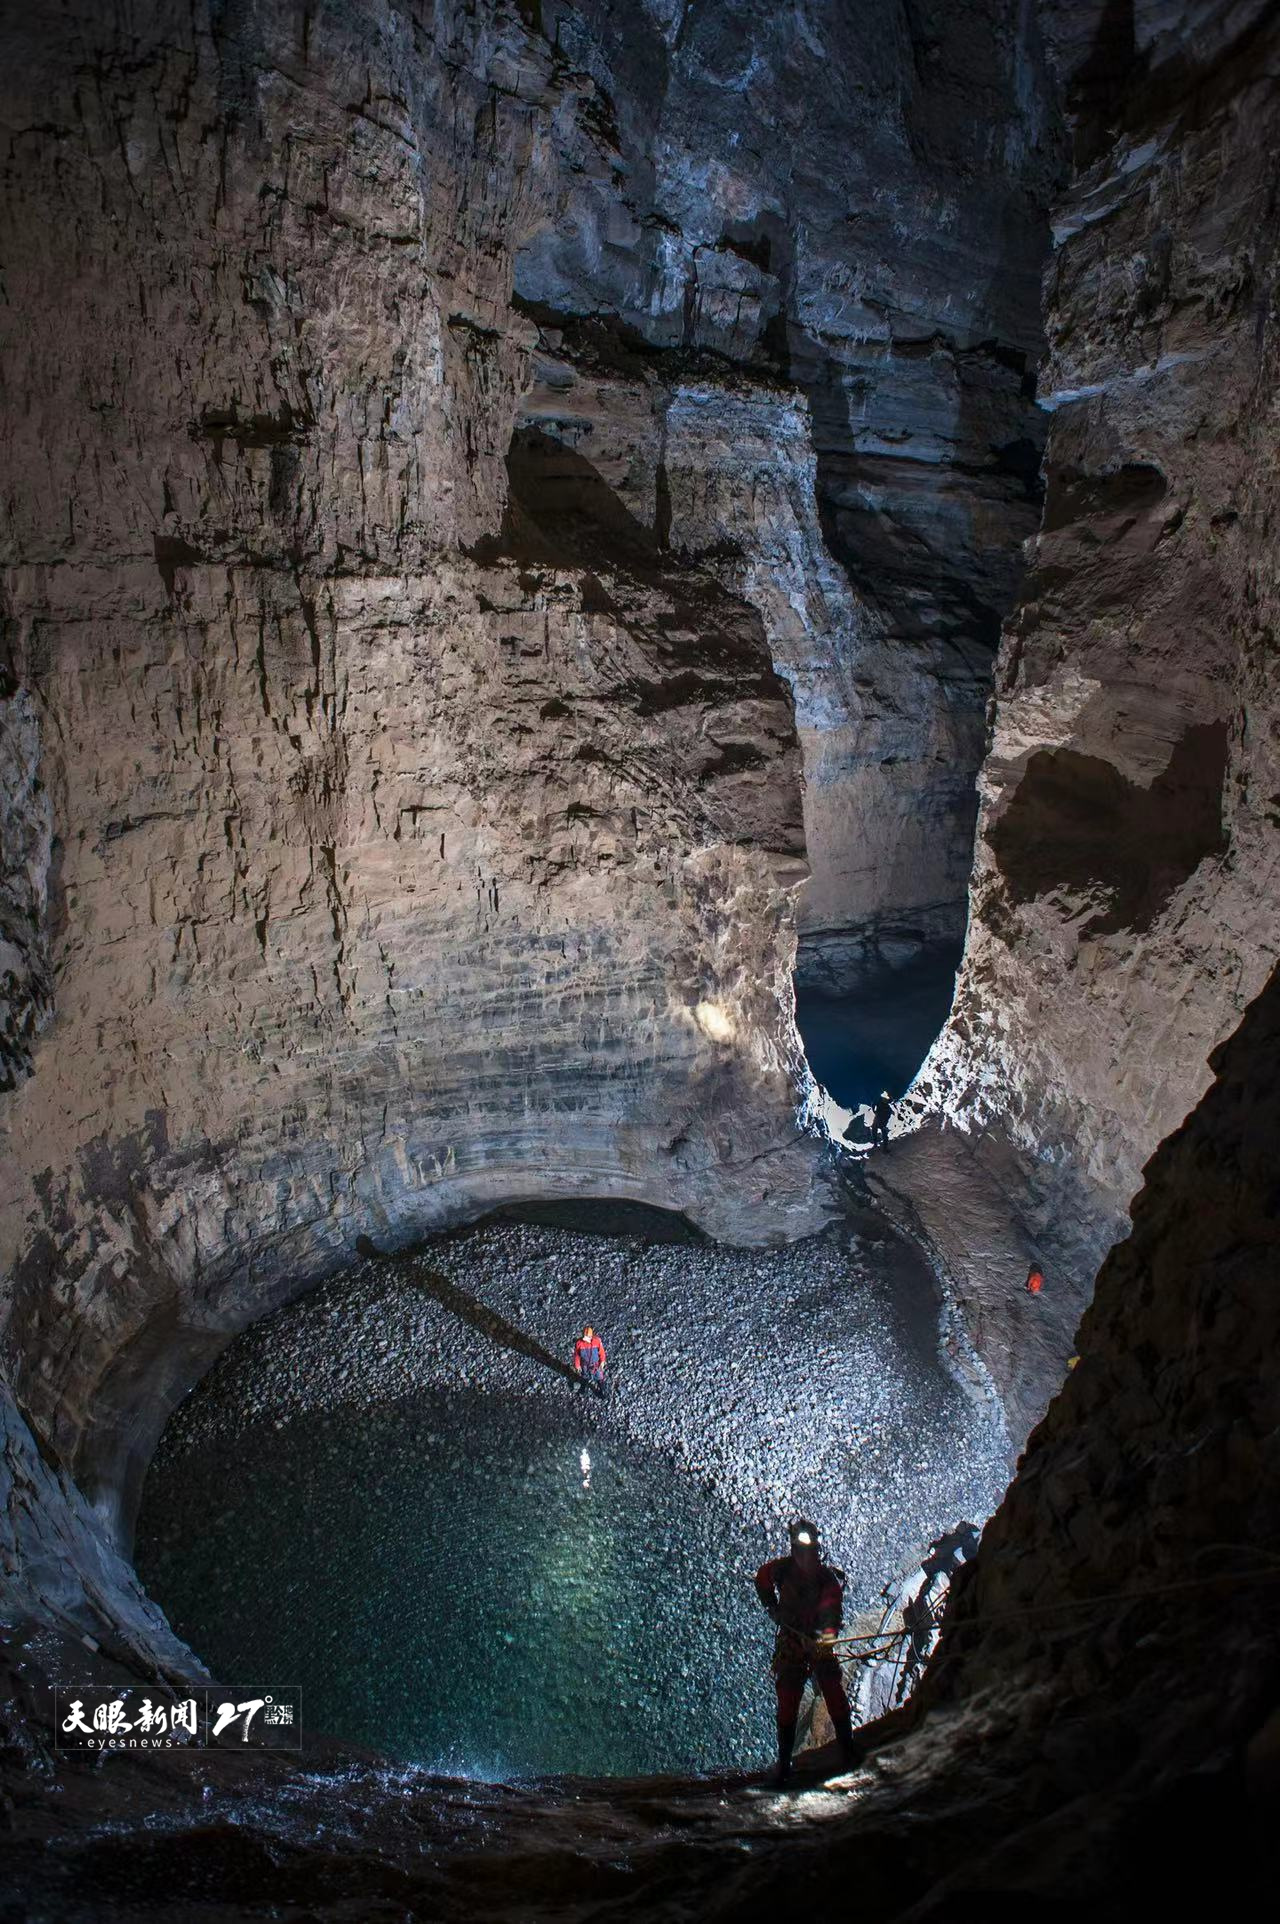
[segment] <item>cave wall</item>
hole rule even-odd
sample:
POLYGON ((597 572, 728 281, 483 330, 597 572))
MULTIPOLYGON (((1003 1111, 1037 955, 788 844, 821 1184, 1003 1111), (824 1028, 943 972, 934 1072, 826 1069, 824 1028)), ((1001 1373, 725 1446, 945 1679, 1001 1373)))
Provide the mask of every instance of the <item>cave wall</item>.
MULTIPOLYGON (((253 1755, 114 1756, 107 1768, 78 1769, 66 1758, 38 1791, 19 1751, 48 1732, 49 1699, 32 1652, 0 1638, 0 1670, 15 1669, 15 1702, 0 1704, 0 1773, 14 1790, 6 1869, 34 1915, 65 1915, 73 1893, 87 1916, 139 1917, 184 1900, 276 1903, 283 1885, 322 1917, 374 1912, 389 1891, 402 1912, 462 1919, 483 1915, 522 1921, 594 1904, 623 1919, 773 1917, 799 1904, 810 1917, 857 1913, 880 1924, 955 1924, 958 1920, 1089 1915, 1103 1924, 1184 1911, 1207 1918, 1254 1908, 1266 1884, 1280 1748, 1280 1618, 1274 1610, 1280 1546, 1280 1390, 1272 1363, 1280 1333, 1280 1187, 1273 1148, 1280 1130, 1280 975, 1274 975, 1212 1064, 1213 1083, 1187 1122, 1150 1160, 1128 1239, 1108 1256, 1080 1333, 1080 1360, 1029 1441, 1015 1482, 953 1590, 941 1647, 911 1705, 864 1731, 854 1778, 781 1798, 729 1777, 503 1786, 386 1772, 381 1763, 311 1743, 299 1765, 253 1755)), ((95 1640, 128 1670, 139 1658, 100 1628, 95 1640)), ((62 1645, 63 1674, 88 1675, 91 1659, 62 1645)), ((10 1503, 0 1509, 0 1556, 9 1550, 10 1503)), ((50 1577, 63 1583, 79 1544, 71 1544, 50 1577)))
POLYGON ((683 1208, 721 1235, 747 1241, 798 1234, 825 1219, 821 1172, 795 1121, 806 1083, 791 1016, 792 898, 805 873, 795 712, 757 610, 693 559, 664 549, 596 486, 563 525, 543 515, 516 418, 536 331, 511 305, 513 262, 553 200, 561 118, 575 123, 597 92, 514 8, 263 5, 133 8, 85 3, 9 17, 3 66, 4 472, 0 975, 5 1146, 0 1184, 7 1369, 24 1418, 106 1509, 138 1475, 166 1409, 230 1333, 342 1259, 361 1232, 389 1245, 512 1196, 614 1193, 683 1208))
POLYGON ((885 3, 867 20, 827 3, 789 24, 767 8, 457 7, 104 7, 87 1, 8 22, 3 91, 6 283, 0 932, 1 1227, 7 1365, 20 1410, 106 1508, 137 1479, 164 1411, 230 1332, 341 1260, 361 1232, 389 1245, 513 1195, 614 1194, 658 1201, 742 1241, 804 1233, 828 1211, 819 1147, 795 1121, 808 1087, 792 1019, 793 920, 809 842, 814 882, 800 909, 818 979, 834 988, 958 931, 989 644, 1034 516, 1036 272, 1057 139, 1033 12, 976 5, 961 34, 945 8, 885 3))
MULTIPOLYGON (((1208 1060, 1274 958, 1274 294, 1274 109, 1262 82, 1274 30, 1258 5, 1188 16, 1156 14, 1116 37, 1113 10, 810 6, 796 21, 753 6, 287 7, 129 10, 84 3, 11 21, 4 73, 4 652, 0 672, 0 1246, 16 1489, 31 1449, 50 1448, 110 1517, 137 1480, 164 1412, 230 1332, 341 1260, 360 1232, 390 1244, 513 1195, 616 1194, 662 1202, 740 1240, 803 1233, 828 1207, 815 1152, 795 1128, 804 1079, 791 1018, 792 905, 802 878, 809 979, 837 988, 958 930, 989 645, 1037 519, 1040 211, 1063 157, 1048 75, 1068 105, 1076 174, 1058 209, 1048 296, 1048 497, 1032 575, 1001 645, 964 975, 954 1017, 920 1084, 919 1105, 973 1151, 963 1193, 994 1186, 1019 1219, 951 1269, 972 1333, 1031 1247, 1061 1253, 1066 1286, 1032 1331, 997 1306, 984 1352, 1017 1428, 1033 1420, 1065 1362, 1089 1281, 1151 1151, 1204 1088, 1208 1060)), ((945 1268, 957 1190, 929 1179, 918 1224, 945 1268)))
MULTIPOLYGON (((1032 1253, 1050 1261, 1062 1290, 1049 1343, 1061 1371, 1100 1256, 1121 1229, 1145 1159, 1177 1127, 1209 1082, 1208 1058, 1268 976, 1280 944, 1275 799, 1280 784, 1276 631, 1277 189, 1280 124, 1269 74, 1278 46, 1274 8, 1252 5, 1138 10, 1045 8, 1046 29, 1071 119, 1076 172, 1054 215, 1055 250, 1046 285, 1047 360, 1040 397, 1050 416, 1044 518, 1019 607, 1007 624, 998 657, 990 749, 984 764, 967 946, 954 1011, 913 1096, 1019 1219, 997 1264, 980 1245, 953 1265, 973 1321, 988 1315, 1007 1381, 1047 1365, 1011 1326, 1008 1302, 1032 1253)), ((938 1156, 922 1148, 916 1174, 902 1173, 924 1212, 938 1156)))
MULTIPOLYGON (((1253 1908, 1270 1875, 1272 1819, 1280 1764, 1280 1501, 1280 1392, 1272 1362, 1280 1336, 1280 1189, 1274 1148, 1280 1132, 1280 972, 1273 973, 1211 1065, 1210 1086, 1184 1125, 1152 1156, 1132 1210, 1132 1233, 1107 1256, 1079 1333, 1079 1360, 1029 1439, 1013 1484, 983 1533, 977 1557, 953 1578, 941 1641, 911 1702, 858 1734, 859 1763, 851 1785, 784 1804, 785 1824, 743 1851, 741 1806, 730 1838, 686 1854, 677 1904, 718 1920, 770 1916, 800 1904, 809 1916, 845 1916, 854 1891, 859 1915, 891 1924, 959 1924, 959 1920, 1092 1917, 1105 1924, 1169 1914, 1214 1917, 1253 1908)), ((658 1849, 639 1865, 630 1916, 663 1915, 665 1864, 658 1849)))
POLYGON ((1280 1337, 1276 1266, 1280 1253, 1279 1094, 1273 1070, 1280 1044, 1280 973, 1273 972, 1230 1040, 1213 1055, 1208 1093, 1149 1163, 1132 1209, 1132 1233, 1107 1256, 1078 1336, 1080 1359, 1030 1440, 1015 1480, 954 1593, 941 1645, 916 1704, 917 1738, 943 1772, 971 1759, 967 1788, 987 1812, 969 1834, 963 1869, 944 1885, 954 1903, 957 1888, 1095 1891, 1112 1905, 1139 1904, 1170 1882, 1170 1839, 1187 1823, 1188 1852, 1175 1854, 1183 1902, 1230 1906, 1268 1847, 1259 1821, 1275 1801, 1280 1673, 1277 1584, 1280 1396, 1272 1363, 1280 1337))
POLYGON ((832 0, 793 9, 722 0, 696 6, 555 0, 536 9, 541 33, 599 88, 591 111, 556 122, 560 141, 549 207, 515 260, 516 295, 537 326, 549 382, 536 407, 544 429, 601 469, 672 549, 699 557, 763 608, 777 662, 794 689, 805 763, 805 829, 812 874, 800 900, 801 980, 835 994, 961 935, 992 654, 1037 517, 1042 419, 1034 405, 1047 202, 1062 165, 1061 131, 1033 7, 881 0, 854 8, 832 0))
MULTIPOLYGON (((591 126, 620 153, 600 83, 547 40, 548 7, 423 15, 272 8, 135 16, 91 6, 23 20, 5 66, 6 493, 0 933, 8 1391, 0 1392, 0 1560, 11 1610, 42 1614, 142 1670, 188 1666, 65 1467, 106 1510, 139 1469, 162 1411, 230 1330, 339 1256, 359 1227, 391 1239, 502 1194, 589 1186, 679 1202, 729 1235, 815 1220, 812 1163, 788 1148, 796 1091, 786 989, 790 895, 803 872, 796 732, 774 657, 793 679, 812 769, 818 704, 852 660, 846 638, 894 628, 838 565, 822 385, 757 349, 686 343, 716 285, 704 260, 668 341, 647 336, 650 293, 575 333, 554 285, 509 289, 566 215, 563 163, 591 126)), ((1045 12, 1073 114, 1077 178, 1060 211, 1051 289, 1049 500, 1025 603, 1004 638, 959 1007, 921 1089, 1046 1237, 1078 1203, 1073 1282, 1122 1218, 1143 1160, 1210 1082, 1209 1055, 1274 961, 1275 471, 1274 26, 1249 5, 1140 16, 1204 30, 1197 54, 1098 7, 1045 12)), ((921 1710, 920 1743, 884 1767, 912 1807, 882 1845, 781 1842, 749 1892, 897 1884, 903 1860, 1015 1893, 1106 1869, 1091 1840, 1158 1790, 1228 1774, 1275 1697, 1274 1612, 1222 1605, 1224 1570, 1254 1599, 1252 1546, 1274 1544, 1275 1187, 1275 985, 1216 1063, 1217 1085, 1151 1166, 1130 1239, 1108 1260, 1069 1375, 986 1542, 921 1710)), ((923 363, 885 333, 869 359, 885 382, 923 363)), ((706 1903, 738 1904, 736 1833, 706 1903)), ((976 500, 958 464, 936 514, 976 500)), ((657 41, 675 51, 676 17, 651 7, 657 41)), ((634 251, 626 221, 599 248, 634 251)), ((1056 1337, 1075 1342, 1070 1290, 1056 1337)))

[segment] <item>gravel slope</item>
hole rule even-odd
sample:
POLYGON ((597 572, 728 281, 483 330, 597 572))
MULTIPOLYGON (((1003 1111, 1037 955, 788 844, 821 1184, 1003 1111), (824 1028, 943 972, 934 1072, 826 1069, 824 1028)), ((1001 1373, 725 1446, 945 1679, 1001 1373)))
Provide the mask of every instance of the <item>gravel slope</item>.
POLYGON ((820 1520, 830 1553, 848 1572, 850 1609, 872 1605, 889 1575, 962 1515, 982 1521, 996 1504, 1013 1466, 1009 1442, 994 1401, 965 1386, 944 1364, 931 1281, 918 1254, 873 1216, 856 1216, 812 1239, 773 1250, 736 1250, 692 1240, 653 1240, 680 1229, 603 1206, 595 1219, 631 1233, 589 1233, 538 1222, 497 1219, 429 1242, 409 1256, 369 1259, 241 1335, 173 1416, 157 1457, 157 1470, 169 1476, 185 1454, 269 1421, 471 1387, 509 1399, 517 1454, 522 1413, 576 1394, 561 1368, 584 1321, 591 1319, 608 1343, 613 1387, 607 1404, 577 1399, 585 1435, 604 1425, 619 1442, 666 1453, 758 1533, 763 1555, 797 1509, 820 1520))

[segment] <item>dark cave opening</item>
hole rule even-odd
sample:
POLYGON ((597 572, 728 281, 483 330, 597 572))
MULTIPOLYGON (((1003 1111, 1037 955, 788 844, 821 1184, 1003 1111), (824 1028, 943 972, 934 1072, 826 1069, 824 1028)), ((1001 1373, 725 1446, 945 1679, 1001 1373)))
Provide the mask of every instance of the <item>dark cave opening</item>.
POLYGON ((626 1199, 587 1197, 513 1203, 494 1213, 500 1219, 564 1230, 587 1235, 634 1236, 648 1243, 703 1245, 710 1239, 684 1213, 626 1199))
POLYGON ((848 994, 829 995, 799 979, 796 986, 796 1021, 814 1077, 842 1107, 852 1109, 873 1104, 883 1089, 896 1101, 909 1086, 950 1014, 962 944, 932 946, 894 971, 883 971, 848 994))

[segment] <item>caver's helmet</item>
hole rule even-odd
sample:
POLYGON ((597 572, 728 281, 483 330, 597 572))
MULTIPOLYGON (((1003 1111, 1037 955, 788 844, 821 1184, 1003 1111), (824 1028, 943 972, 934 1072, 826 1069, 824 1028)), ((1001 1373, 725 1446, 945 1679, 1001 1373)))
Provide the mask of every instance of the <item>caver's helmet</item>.
POLYGON ((807 1518, 797 1517, 789 1525, 789 1535, 792 1549, 811 1545, 817 1550, 819 1541, 819 1533, 816 1524, 807 1518))

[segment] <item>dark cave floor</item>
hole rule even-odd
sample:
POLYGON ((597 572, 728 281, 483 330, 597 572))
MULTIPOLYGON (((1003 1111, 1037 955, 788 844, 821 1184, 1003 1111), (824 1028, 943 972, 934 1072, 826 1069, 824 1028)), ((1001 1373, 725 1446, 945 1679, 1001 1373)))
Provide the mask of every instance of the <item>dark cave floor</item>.
POLYGON ((240 1919, 398 1921, 592 1917, 616 1905, 634 1917, 682 1914, 689 1850, 728 1849, 747 1868, 768 1845, 793 1839, 798 1825, 841 1817, 874 1788, 867 1773, 824 1780, 835 1756, 812 1751, 797 1761, 796 1788, 782 1794, 739 1772, 692 1780, 675 1778, 536 1780, 518 1784, 449 1778, 394 1765, 352 1746, 320 1743, 300 1762, 268 1753, 167 1753, 161 1757, 63 1758, 54 1775, 5 1773, 7 1831, 1 1924, 92 1924, 162 1915, 176 1924, 227 1924, 240 1919))
MULTIPOLYGON (((1230 1759, 1169 1785, 1141 1767, 1104 1799, 1076 1800, 1043 1752, 1044 1730, 1013 1682, 1006 1696, 987 1701, 977 1722, 961 1708, 913 1729, 911 1707, 859 1733, 860 1761, 842 1775, 829 1751, 799 1758, 796 1788, 779 1794, 758 1777, 546 1779, 517 1783, 462 1781, 389 1764, 350 1745, 314 1744, 303 1763, 278 1755, 211 1752, 13 1767, 13 1752, 0 1752, 5 1869, 0 1924, 236 1924, 256 1918, 283 1924, 532 1924, 533 1919, 578 1924, 761 1924, 797 1908, 819 1917, 845 1915, 852 1895, 866 1924, 996 1924, 1006 1919, 1127 1924, 1172 1906, 1176 1879, 1181 1915, 1212 1917, 1239 1904, 1262 1869, 1260 1815, 1230 1759), (1200 1840, 1189 1853, 1172 1839, 1200 1840)), ((47 1644, 38 1664, 59 1663, 47 1644)))

